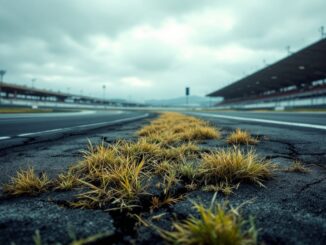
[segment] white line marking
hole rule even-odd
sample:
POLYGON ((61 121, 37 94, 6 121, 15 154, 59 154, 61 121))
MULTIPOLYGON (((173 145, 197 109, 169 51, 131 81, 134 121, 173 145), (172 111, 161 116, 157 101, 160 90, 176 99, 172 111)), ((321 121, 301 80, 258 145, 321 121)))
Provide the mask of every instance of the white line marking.
POLYGON ((326 130, 326 126, 322 125, 318 125, 302 123, 289 122, 273 120, 260 119, 252 118, 241 117, 233 116, 219 115, 203 113, 193 113, 191 114, 199 115, 207 117, 212 117, 230 119, 235 120, 246 121, 257 122, 274 124, 292 126, 303 127, 308 128, 312 128, 326 130))
MULTIPOLYGON (((30 113, 12 114, 0 114, 0 119, 9 120, 7 119, 12 119, 31 118, 35 118, 54 117, 63 116, 68 117, 84 115, 93 114, 97 112, 95 111, 87 111, 83 110, 85 111, 73 112, 58 112, 40 113, 30 113)), ((116 113, 111 113, 114 114, 118 114, 116 113)))
POLYGON ((1 135, 0 140, 4 140, 9 139, 12 137, 6 136, 2 136, 1 135))
MULTIPOLYGON (((19 134, 18 137, 22 137, 38 134, 49 133, 54 132, 61 131, 65 129, 66 128, 58 128, 60 129, 55 129, 42 131, 29 133, 19 134)), ((66 129, 68 129, 67 127, 66 129)))
POLYGON ((17 135, 19 137, 24 137, 33 135, 37 135, 47 133, 57 132, 62 131, 67 131, 72 130, 78 128, 84 128, 97 126, 106 125, 110 125, 123 122, 135 120, 143 118, 146 118, 149 114, 147 113, 142 115, 128 118, 113 120, 115 121, 104 122, 89 124, 76 126, 74 127, 70 127, 54 129, 42 131, 37 132, 25 133, 17 135))

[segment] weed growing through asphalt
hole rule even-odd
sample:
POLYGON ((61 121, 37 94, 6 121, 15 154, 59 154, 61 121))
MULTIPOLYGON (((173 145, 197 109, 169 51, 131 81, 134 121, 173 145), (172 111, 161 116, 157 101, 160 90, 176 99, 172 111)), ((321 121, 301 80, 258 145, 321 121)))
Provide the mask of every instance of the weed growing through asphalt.
MULTIPOLYGON (((73 207, 84 208, 100 208, 106 210, 126 210, 130 211, 136 208, 145 209, 150 207, 143 207, 143 200, 149 200, 143 196, 154 196, 151 206, 155 207, 174 202, 187 191, 200 190, 223 192, 227 196, 237 189, 237 184, 243 181, 248 181, 260 184, 272 175, 272 164, 262 160, 252 151, 246 153, 234 148, 201 154, 201 148, 196 144, 198 140, 221 138, 219 130, 211 126, 205 121, 178 113, 165 113, 137 132, 140 137, 137 141, 129 141, 121 140, 113 144, 107 144, 103 143, 98 145, 89 144, 88 149, 82 152, 82 159, 65 173, 59 175, 55 181, 55 189, 68 190, 78 186, 82 191, 71 204, 73 207), (158 196, 153 193, 153 189, 162 193, 158 196), (185 188, 178 194, 177 190, 180 186, 185 188)), ((44 173, 38 178, 32 169, 25 172, 18 172, 17 176, 5 189, 9 193, 17 195, 24 193, 33 193, 43 191, 48 187, 49 181, 44 173)))
POLYGON ((253 145, 258 143, 258 140, 252 137, 250 133, 246 131, 242 130, 238 128, 227 137, 227 143, 230 144, 236 144, 234 145, 241 144, 247 144, 253 145))
POLYGON ((12 177, 10 183, 4 185, 3 187, 3 191, 9 195, 15 196, 24 195, 24 194, 29 195, 36 195, 42 192, 46 191, 50 184, 50 180, 46 174, 42 172, 39 176, 34 171, 33 167, 29 167, 28 169, 24 170, 19 170, 17 173, 16 177, 12 177))
POLYGON ((189 181, 191 182, 195 181, 198 175, 198 170, 195 164, 190 163, 186 162, 179 165, 178 164, 177 172, 180 177, 181 178, 185 179, 188 183, 189 181))
POLYGON ((221 182, 214 185, 207 185, 203 186, 202 190, 206 192, 216 192, 216 193, 220 192, 224 194, 226 196, 230 195, 235 192, 233 191, 237 189, 238 189, 240 185, 240 183, 236 184, 231 184, 226 181, 227 182, 221 182))
POLYGON ((153 211, 153 210, 161 208, 163 206, 171 206, 175 204, 181 200, 185 196, 174 197, 170 195, 165 195, 162 200, 158 197, 154 196, 153 198, 152 196, 150 210, 153 211))
POLYGON ((235 147, 231 148, 218 150, 214 152, 203 154, 201 163, 200 161, 199 171, 203 178, 206 184, 215 184, 221 182, 221 181, 236 182, 246 181, 256 183, 263 187, 263 181, 271 177, 274 169, 274 165, 268 161, 259 158, 253 150, 246 152, 235 147))
POLYGON ((179 113, 172 113, 165 113, 158 119, 154 121, 149 125, 145 127, 138 131, 138 135, 141 137, 146 137, 149 141, 167 145, 184 141, 188 141, 210 139, 216 139, 220 138, 220 132, 216 128, 209 126, 207 122, 190 116, 186 116, 179 113))
MULTIPOLYGON (((77 208, 92 208, 110 211, 117 210, 130 212, 147 211, 152 212, 163 207, 174 205, 184 197, 186 192, 197 190, 218 192, 227 195, 232 194, 243 181, 255 183, 263 187, 263 182, 272 176, 274 168, 273 164, 257 156, 254 151, 243 151, 236 147, 204 153, 196 143, 201 140, 214 139, 220 139, 220 131, 202 120, 177 113, 165 113, 137 132, 139 136, 138 141, 131 141, 121 140, 111 144, 102 143, 98 145, 89 144, 88 149, 82 152, 82 159, 63 173, 58 176, 54 182, 54 189, 69 190, 77 186, 82 189, 70 206, 77 208)), ((237 210, 222 204, 213 204, 207 209, 201 204, 194 204, 198 216, 192 216, 182 222, 173 222, 173 231, 159 230, 162 237, 168 241, 177 244, 256 244, 256 231, 252 223, 243 220, 237 210)), ((5 185, 4 190, 10 195, 36 194, 46 190, 50 187, 50 182, 47 176, 43 173, 38 177, 31 168, 25 171, 19 171, 9 184, 5 185)), ((253 144, 254 140, 246 131, 236 130, 235 136, 229 135, 228 142, 234 144, 253 144)), ((159 219, 163 216, 158 215, 154 217, 159 219)))
MULTIPOLYGON (((206 208, 201 204, 195 203, 194 206, 199 217, 191 216, 184 221, 179 222, 179 221, 173 223, 173 230, 169 231, 160 229, 158 231, 164 239, 173 244, 183 244, 187 245, 204 244, 221 244, 228 245, 226 244, 242 245, 257 244, 257 232, 253 223, 253 221, 245 221, 239 214, 239 210, 228 206, 225 204, 215 204, 215 198, 213 198, 210 208, 206 208)), ((214 197, 216 197, 215 193, 214 197)))
POLYGON ((142 184, 142 180, 146 174, 143 170, 144 164, 144 159, 140 163, 128 158, 120 159, 113 164, 109 164, 102 168, 93 170, 99 178, 95 181, 87 180, 87 174, 85 179, 80 178, 78 181, 90 190, 78 195, 79 201, 73 203, 73 206, 78 207, 94 207, 114 209, 111 205, 112 204, 119 209, 130 209, 137 206, 139 195, 144 192, 144 187, 142 184))
POLYGON ((186 165, 187 161, 195 161, 199 154, 200 148, 192 142, 194 140, 209 139, 215 139, 220 137, 219 131, 215 128, 211 127, 204 121, 177 113, 166 113, 138 132, 140 138, 137 142, 120 141, 112 145, 101 144, 97 146, 90 145, 88 150, 83 153, 83 160, 69 170, 74 174, 81 185, 89 190, 78 195, 78 200, 71 205, 77 207, 83 207, 87 208, 91 207, 131 209, 140 205, 139 197, 142 195, 150 194, 148 189, 146 183, 152 176, 157 175, 161 178, 160 186, 164 196, 168 197, 176 184, 180 182, 180 178, 185 178, 192 181, 195 177, 197 169, 190 165, 186 165))
POLYGON ((59 174, 56 181, 55 182, 55 189, 60 190, 70 190, 75 187, 78 186, 79 183, 76 176, 69 172, 67 173, 63 173, 59 174))
POLYGON ((304 166, 300 161, 297 160, 295 161, 284 171, 289 172, 306 173, 310 172, 310 169, 304 166))

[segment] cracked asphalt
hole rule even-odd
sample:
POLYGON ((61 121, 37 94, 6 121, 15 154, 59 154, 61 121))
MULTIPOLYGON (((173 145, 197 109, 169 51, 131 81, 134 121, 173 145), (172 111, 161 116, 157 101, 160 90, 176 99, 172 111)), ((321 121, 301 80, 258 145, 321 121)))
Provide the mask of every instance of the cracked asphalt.
MULTIPOLYGON (((241 184, 238 190, 228 197, 218 194, 218 201, 227 200, 233 205, 239 205, 246 202, 241 211, 245 217, 254 216, 256 226, 259 230, 259 241, 265 244, 325 244, 326 234, 326 131, 313 129, 238 121, 220 118, 201 117, 220 129, 223 137, 219 140, 206 140, 198 143, 204 151, 227 146, 225 138, 230 132, 237 128, 248 130, 254 136, 259 138, 260 142, 253 147, 260 156, 269 159, 280 166, 274 177, 265 183, 265 188, 248 184, 241 184), (308 174, 281 171, 289 166, 294 160, 298 160, 311 170, 308 174)), ((8 198, 0 192, 0 244, 33 244, 33 236, 38 228, 44 241, 50 244, 55 242, 68 243, 71 239, 71 232, 79 239, 102 231, 105 235, 97 244, 163 244, 162 240, 155 231, 149 227, 136 225, 136 221, 124 214, 104 212, 103 210, 92 210, 72 209, 67 207, 66 202, 72 199, 78 190, 73 191, 45 193, 38 197, 30 197, 8 198)), ((65 135, 52 140, 7 148, 0 151, 1 167, 0 184, 6 183, 18 170, 32 164, 38 172, 44 171, 52 178, 82 157, 80 151, 86 148, 88 139, 95 143, 99 143, 103 141, 110 143, 120 139, 136 140, 135 131, 148 123, 149 119, 141 120, 120 125, 113 125, 78 134, 65 135)), ((192 207, 192 201, 202 202, 208 206, 214 193, 198 191, 190 191, 186 198, 171 207, 164 207, 152 213, 146 212, 141 214, 143 218, 150 220, 157 226, 169 229, 174 218, 183 219, 190 214, 196 215, 192 207), (151 218, 160 214, 164 214, 160 220, 152 220, 151 218)))

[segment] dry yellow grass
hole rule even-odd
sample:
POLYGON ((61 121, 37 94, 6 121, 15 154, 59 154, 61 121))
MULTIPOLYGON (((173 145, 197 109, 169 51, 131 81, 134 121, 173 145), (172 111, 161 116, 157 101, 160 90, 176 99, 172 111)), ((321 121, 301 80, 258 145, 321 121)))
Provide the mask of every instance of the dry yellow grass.
POLYGON ((177 197, 173 197, 169 195, 165 196, 162 201, 160 198, 155 196, 153 197, 152 197, 150 209, 152 211, 156 209, 158 209, 162 207, 163 206, 171 206, 175 204, 180 201, 183 197, 184 196, 177 197))
POLYGON ((195 181, 198 174, 198 170, 196 166, 194 164, 188 163, 184 163, 177 166, 177 168, 178 176, 179 174, 181 178, 185 178, 187 181, 191 181, 191 182, 195 181))
POLYGON ((239 245, 253 245, 257 243, 257 232, 253 223, 243 220, 236 209, 228 208, 224 205, 218 204, 212 204, 210 208, 206 208, 200 204, 194 204, 194 206, 197 211, 199 217, 191 216, 182 222, 173 222, 173 231, 168 231, 159 229, 158 231, 165 240, 174 244, 189 245, 201 244, 204 245, 208 244, 239 245))
POLYGON ((138 131, 138 136, 145 137, 151 142, 159 143, 164 145, 168 145, 182 141, 202 140, 207 139, 216 139, 220 137, 220 132, 215 128, 209 126, 206 122, 196 118, 189 116, 183 115, 179 113, 163 113, 159 118, 155 120, 149 125, 145 127, 138 131))
POLYGON ((220 137, 220 133, 214 128, 207 126, 197 126, 190 128, 181 135, 180 134, 180 139, 189 141, 194 140, 199 140, 212 139, 216 139, 220 137))
POLYGON ((310 169, 304 166, 301 162, 296 160, 297 161, 295 161, 284 171, 289 172, 306 173, 310 172, 310 169))
MULTIPOLYGON (((150 124, 139 131, 140 139, 134 142, 122 141, 109 145, 103 143, 95 146, 90 143, 81 160, 64 174, 60 174, 55 182, 55 189, 68 190, 78 185, 84 189, 84 193, 78 194, 76 202, 72 203, 72 206, 84 208, 131 209, 140 204, 141 195, 152 193, 147 184, 152 176, 159 176, 160 181, 156 187, 161 189, 165 197, 171 196, 176 185, 181 181, 189 191, 201 188, 206 184, 210 185, 208 190, 217 190, 227 194, 233 192, 234 182, 251 181, 262 185, 262 181, 271 176, 271 164, 261 160, 252 152, 246 153, 234 148, 201 155, 200 149, 193 141, 204 139, 212 139, 219 138, 220 134, 218 130, 208 125, 205 121, 178 113, 164 113, 150 124), (198 157, 203 159, 198 163, 198 157)), ((32 193, 42 191, 48 186, 49 181, 46 175, 36 176, 33 169, 24 172, 20 172, 5 189, 15 195, 22 193, 32 193)))
POLYGON ((101 169, 96 169, 93 171, 98 171, 99 178, 94 182, 88 181, 84 179, 77 179, 81 184, 89 188, 90 190, 84 193, 78 195, 79 201, 73 203, 73 206, 78 207, 90 208, 97 207, 110 207, 110 204, 114 204, 118 209, 130 209, 138 205, 137 204, 139 195, 144 192, 144 187, 142 184, 142 179, 145 174, 143 171, 144 161, 137 163, 127 158, 110 165, 109 165, 101 169))
POLYGON ((197 145, 194 144, 189 142, 189 143, 178 145, 180 146, 174 147, 169 147, 161 148, 161 154, 160 154, 162 159, 173 161, 178 163, 182 161, 182 160, 189 159, 193 158, 199 153, 200 149, 197 145))
MULTIPOLYGON (((171 188, 178 182, 177 173, 175 165, 182 161, 189 158, 193 158, 194 154, 198 154, 199 148, 195 145, 191 143, 182 144, 178 146, 171 146, 165 147, 160 144, 150 143, 145 137, 135 142, 120 141, 112 145, 101 144, 97 146, 89 145, 88 150, 83 152, 83 159, 69 170, 69 174, 71 174, 77 178, 79 184, 91 190, 78 196, 78 200, 72 206, 88 208, 113 206, 122 209, 126 208, 129 209, 137 205, 139 195, 143 194, 146 188, 143 185, 143 178, 156 174, 162 175, 162 181, 161 186, 163 190, 164 194, 168 194, 171 188)), ((62 186, 67 184, 62 181, 62 186)))
POLYGON ((258 142, 258 140, 252 137, 249 132, 242 130, 238 128, 238 129, 230 134, 227 138, 227 143, 230 144, 257 144, 258 142))
POLYGON ((136 142, 132 142, 122 141, 117 143, 115 147, 117 152, 120 156, 127 157, 135 160, 139 162, 139 161, 143 160, 154 161, 158 159, 156 158, 160 158, 161 150, 161 148, 159 144, 151 143, 146 138, 142 138, 136 142))
POLYGON ((234 148, 224 149, 218 150, 214 152, 207 154, 203 154, 199 169, 200 174, 202 175, 206 183, 210 183, 214 184, 223 181, 235 182, 246 181, 253 182, 262 185, 263 181, 271 177, 274 167, 274 165, 267 161, 261 159, 257 156, 253 150, 245 152, 235 147, 234 148))
POLYGON ((57 179, 55 182, 55 189, 62 190, 70 190, 75 187, 78 186, 79 182, 78 183, 77 177, 70 172, 66 173, 59 174, 57 179))
POLYGON ((210 192, 220 192, 227 196, 232 194, 234 191, 234 190, 238 189, 238 188, 240 184, 230 184, 227 182, 220 182, 220 183, 213 185, 207 185, 202 188, 203 191, 210 192))
POLYGON ((45 173, 41 173, 40 176, 37 176, 33 168, 31 167, 30 167, 26 170, 22 170, 18 171, 16 177, 12 177, 10 183, 4 185, 3 187, 3 191, 8 194, 10 195, 17 196, 26 194, 29 195, 36 195, 42 192, 46 191, 50 184, 50 180, 49 179, 45 173))

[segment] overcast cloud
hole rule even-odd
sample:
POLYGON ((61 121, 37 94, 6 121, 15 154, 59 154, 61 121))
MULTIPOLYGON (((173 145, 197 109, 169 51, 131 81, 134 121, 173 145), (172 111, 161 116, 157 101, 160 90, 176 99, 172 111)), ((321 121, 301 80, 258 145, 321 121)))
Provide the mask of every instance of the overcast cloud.
POLYGON ((286 56, 286 46, 290 45, 293 52, 319 39, 318 27, 326 24, 326 0, 236 0, 232 1, 164 0, 38 0, 0 0, 0 69, 7 69, 5 81, 13 83, 31 85, 31 79, 36 77, 35 87, 72 92, 95 96, 102 96, 102 86, 106 85, 108 97, 138 100, 171 98, 183 95, 185 86, 190 86, 192 94, 203 95, 218 89, 262 67, 264 59, 268 64, 286 56))

